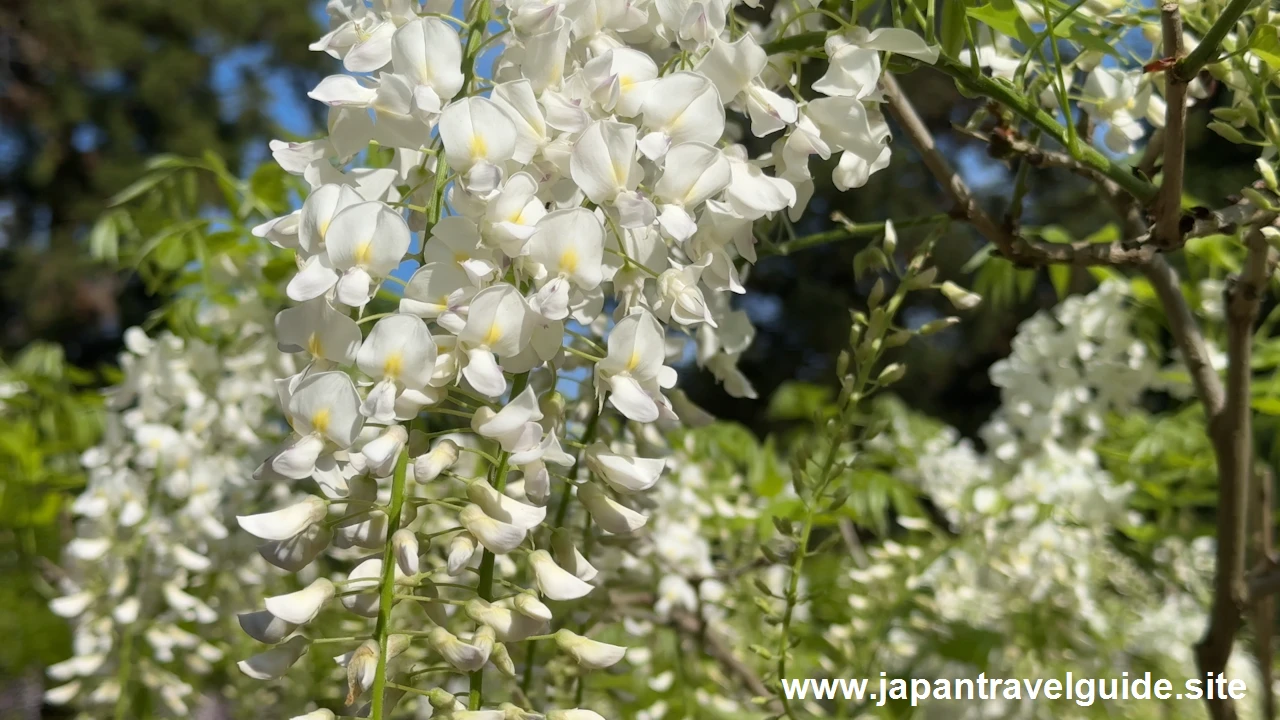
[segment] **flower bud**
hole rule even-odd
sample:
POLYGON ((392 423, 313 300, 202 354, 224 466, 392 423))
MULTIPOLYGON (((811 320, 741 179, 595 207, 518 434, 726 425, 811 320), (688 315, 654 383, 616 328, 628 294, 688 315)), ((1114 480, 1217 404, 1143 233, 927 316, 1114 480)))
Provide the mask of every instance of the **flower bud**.
POLYGON ((402 425, 391 425, 378 437, 363 446, 361 453, 365 459, 368 472, 375 477, 388 477, 393 473, 400 454, 406 446, 408 439, 408 432, 402 425))
POLYGON ((1276 171, 1269 161, 1259 157, 1255 162, 1255 166, 1267 187, 1274 192, 1280 192, 1280 186, 1278 186, 1276 171))
POLYGON ((478 649, 487 659, 491 653, 495 644, 496 636, 494 629, 487 625, 481 625, 475 632, 471 639, 470 644, 478 649))
POLYGON ((969 310, 978 306, 981 303, 982 297, 976 294, 968 291, 951 281, 947 281, 942 284, 941 291, 952 304, 955 307, 959 310, 969 310))
POLYGON ((592 482, 579 486, 578 497, 596 524, 606 531, 615 534, 626 535, 646 525, 647 517, 615 501, 592 482))
POLYGON ((420 567, 420 556, 417 535, 407 528, 402 528, 394 533, 391 540, 393 552, 397 566, 402 573, 407 576, 413 576, 418 574, 420 567))
POLYGON ((414 462, 414 476, 416 481, 424 483, 435 479, 445 470, 451 467, 459 458, 459 448, 456 442, 447 438, 438 442, 427 454, 419 456, 414 462))
POLYGON ((551 433, 562 427, 564 422, 566 402, 565 398, 561 393, 554 391, 546 394, 539 401, 539 407, 544 417, 539 421, 545 433, 551 433))
POLYGON ((434 688, 427 692, 426 696, 430 705, 437 710, 450 710, 454 709, 458 702, 456 697, 441 688, 434 688))
POLYGON ((559 566, 547 551, 539 549, 529 555, 529 562, 534 572, 538 589, 544 596, 553 600, 562 601, 577 599, 589 594, 594 588, 559 566))
POLYGON ((544 632, 550 617, 550 611, 546 620, 529 616, 498 605, 493 605, 479 598, 469 601, 464 607, 464 613, 471 619, 492 628, 497 639, 503 642, 519 642, 530 636, 544 632))
POLYGON ((918 290, 930 287, 936 278, 938 272, 936 267, 928 267, 916 273, 911 274, 904 282, 905 290, 910 291, 918 290))
POLYGON ((526 530, 513 524, 495 519, 487 514, 479 505, 469 504, 459 513, 459 521, 485 548, 498 555, 506 554, 518 547, 525 540, 526 530))
POLYGON ((495 643, 490 653, 489 660, 498 670, 509 677, 514 677, 516 673, 514 664, 505 645, 501 643, 495 643))
POLYGON ((273 615, 294 625, 304 625, 311 622, 319 613, 325 604, 335 596, 335 586, 328 578, 320 577, 307 587, 293 593, 267 598, 265 602, 266 608, 273 615))
POLYGON ((368 639, 355 650, 347 661, 348 694, 346 698, 346 705, 352 705, 359 696, 373 685, 375 679, 378 662, 379 648, 376 640, 368 639))
POLYGON ((447 568, 450 575, 457 576, 468 565, 475 554, 476 548, 475 538, 465 533, 460 533, 454 537, 449 546, 447 568))
POLYGON ((549 608, 539 600, 537 596, 528 592, 517 594, 514 599, 513 603, 517 612, 526 617, 544 622, 550 622, 553 616, 549 608))
POLYGON ((589 669, 601 669, 609 667, 620 661, 625 655, 627 648, 596 641, 572 632, 566 629, 562 629, 555 634, 555 640, 559 648, 573 657, 578 664, 589 669))
POLYGON ((478 670, 484 666, 488 658, 487 650, 483 653, 479 648, 461 641, 454 635, 443 628, 437 627, 431 631, 428 637, 428 642, 445 661, 457 669, 464 672, 472 672, 478 670))
POLYGON ((895 252, 897 244, 897 235, 892 221, 888 220, 885 224, 885 235, 882 244, 882 248, 885 254, 890 256, 895 252))
POLYGON ((885 386, 892 384, 900 380, 904 377, 906 370, 906 366, 900 363, 894 363, 885 367, 878 376, 877 381, 880 385, 885 386))
POLYGON ((508 496, 492 487, 486 480, 480 479, 469 484, 467 488, 468 497, 482 509, 485 515, 514 526, 523 531, 528 531, 538 526, 546 517, 546 508, 528 505, 508 496))
POLYGON ((918 331, 920 335, 930 335, 941 331, 951 327, 959 323, 960 319, 958 317, 950 316, 943 318, 934 320, 924 324, 918 331))

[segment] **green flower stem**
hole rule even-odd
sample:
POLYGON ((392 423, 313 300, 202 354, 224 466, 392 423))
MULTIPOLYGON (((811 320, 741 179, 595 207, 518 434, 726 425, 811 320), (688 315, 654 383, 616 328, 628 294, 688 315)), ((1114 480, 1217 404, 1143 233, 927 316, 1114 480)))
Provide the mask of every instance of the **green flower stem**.
POLYGON ((394 471, 391 493, 391 503, 388 513, 387 538, 383 553, 379 608, 375 631, 375 639, 378 645, 378 659, 372 693, 370 720, 382 720, 384 693, 387 683, 387 643, 390 627, 390 617, 394 601, 396 564, 391 535, 399 529, 404 505, 407 470, 409 457, 407 449, 401 452, 394 471))
MULTIPOLYGON (((581 446, 567 477, 577 479, 586 448, 595 440, 599 428, 600 412, 593 412, 584 431, 581 446)), ((533 669, 536 664, 538 646, 536 641, 553 638, 554 634, 543 636, 535 636, 525 639, 529 642, 524 672, 521 684, 521 691, 527 697, 532 687, 533 669)), ((573 483, 567 481, 556 511, 552 527, 561 527, 565 523, 573 492, 573 483)))
MULTIPOLYGON (((486 549, 483 553, 480 568, 480 573, 476 589, 477 595, 486 602, 493 600, 493 591, 495 556, 490 550, 486 549)), ((471 672, 468 705, 469 710, 480 710, 483 705, 483 682, 484 668, 471 672)), ((492 487, 500 493, 505 490, 508 472, 509 453, 504 451, 500 454, 498 464, 492 467, 490 479, 492 487)), ((517 397, 528 384, 529 372, 516 375, 513 379, 510 397, 517 397)))
MULTIPOLYGON (((808 546, 824 495, 837 475, 834 470, 841 439, 850 425, 853 407, 862 400, 870 382, 872 369, 876 366, 883 354, 883 343, 875 342, 873 346, 877 348, 866 362, 859 363, 855 383, 846 405, 842 407, 834 430, 830 433, 828 449, 822 465, 821 481, 805 504, 805 519, 794 551, 788 585, 784 600, 785 604, 777 655, 777 675, 779 681, 787 677, 787 660, 790 649, 790 631, 799 592, 799 585, 808 551, 808 546)), ((892 319, 903 301, 904 291, 901 285, 885 307, 887 317, 892 319)), ((785 716, 794 720, 796 716, 790 702, 785 693, 778 693, 785 716)), ((872 342, 872 338, 864 338, 863 342, 872 342)))
MULTIPOLYGON (((1026 97, 1010 83, 984 75, 942 54, 932 67, 950 76, 966 89, 1001 103, 1018 115, 1040 129, 1065 147, 1069 147, 1070 136, 1068 130, 1040 107, 1036 100, 1026 97)), ((1086 166, 1106 176, 1134 197, 1145 204, 1153 201, 1158 190, 1155 186, 1133 174, 1130 167, 1115 163, 1088 143, 1079 146, 1079 161, 1086 166)), ((785 38, 764 45, 763 49, 769 54, 799 51, 822 47, 828 34, 824 31, 814 31, 785 38)), ((1234 0, 1233 5, 1247 6, 1250 0, 1234 0)), ((1205 45, 1217 45, 1206 41, 1212 38, 1207 35, 1205 45)))
MULTIPOLYGON (((875 237, 885 234, 886 222, 854 223, 844 224, 831 230, 807 235, 769 247, 761 247, 757 254, 762 257, 777 255, 787 256, 794 252, 828 244, 861 237, 875 237)), ((893 222, 895 229, 902 229, 947 223, 952 219, 950 215, 944 213, 917 218, 911 218, 893 222)))
POLYGON ((1227 7, 1201 39, 1199 44, 1184 58, 1178 61, 1172 71, 1178 79, 1187 82, 1193 79, 1203 67, 1215 58, 1223 40, 1250 5, 1254 4, 1257 0, 1232 0, 1227 7))

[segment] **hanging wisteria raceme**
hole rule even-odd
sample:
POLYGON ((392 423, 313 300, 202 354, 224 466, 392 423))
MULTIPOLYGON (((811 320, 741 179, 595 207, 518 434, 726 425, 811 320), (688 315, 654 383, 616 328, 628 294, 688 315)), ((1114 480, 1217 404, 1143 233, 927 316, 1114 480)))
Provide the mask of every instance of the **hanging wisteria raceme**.
POLYGON ((231 653, 240 652, 234 610, 252 600, 246 590, 283 588, 264 561, 244 556, 253 546, 235 531, 234 508, 259 501, 277 490, 250 479, 256 462, 287 430, 275 410, 275 377, 295 370, 291 358, 278 352, 269 331, 270 313, 259 299, 248 293, 234 307, 208 306, 199 321, 215 333, 217 345, 179 337, 167 331, 149 337, 140 327, 125 331, 126 350, 119 359, 125 378, 108 396, 107 430, 102 443, 82 454, 88 485, 72 505, 77 535, 67 544, 61 596, 51 602, 52 611, 73 621, 73 657, 48 668, 49 677, 58 685, 46 692, 47 703, 75 705, 89 717, 138 717, 144 707, 159 717, 188 717, 206 704, 230 702, 243 710, 254 706, 248 696, 273 697, 241 682, 225 687, 220 697, 203 696, 202 678, 227 670, 231 653))
POLYGON ((262 482, 291 482, 296 496, 280 507, 243 506, 239 524, 271 564, 296 573, 327 553, 350 570, 263 602, 271 621, 252 635, 270 646, 239 665, 246 674, 266 680, 281 677, 313 644, 332 644, 347 677, 345 710, 383 719, 406 693, 452 717, 586 719, 600 716, 579 706, 589 674, 623 661, 627 647, 600 638, 569 611, 604 582, 592 562, 595 543, 623 541, 647 525, 645 492, 663 481, 664 460, 642 452, 644 427, 676 425, 698 411, 669 399, 681 337, 698 343, 697 361, 737 396, 755 396, 735 364, 754 334, 745 315, 727 302, 757 254, 753 223, 783 213, 799 214, 814 190, 808 160, 839 156, 832 180, 842 188, 858 187, 888 162, 888 129, 878 108, 882 55, 889 51, 932 63, 938 52, 910 31, 852 29, 828 43, 837 61, 813 87, 823 97, 805 102, 798 86, 800 54, 769 57, 762 44, 805 27, 780 3, 769 27, 744 26, 724 2, 467 2, 455 18, 450 3, 331 1, 332 30, 311 47, 340 59, 348 73, 325 78, 309 95, 329 107, 327 138, 304 143, 272 143, 275 160, 312 188, 299 211, 261 225, 256 232, 297 255, 298 270, 285 289, 295 305, 276 316, 278 347, 297 356, 300 372, 278 378, 279 400, 294 433, 255 473, 262 482), (528 695, 542 669, 539 644, 577 665, 575 698, 528 695), (348 637, 322 638, 308 626, 328 607, 339 607, 364 619, 348 637), (755 157, 730 137, 774 137, 773 152, 755 157), (513 675, 522 664, 524 693, 487 675, 513 675), (367 310, 380 294, 399 302, 391 313, 367 310))

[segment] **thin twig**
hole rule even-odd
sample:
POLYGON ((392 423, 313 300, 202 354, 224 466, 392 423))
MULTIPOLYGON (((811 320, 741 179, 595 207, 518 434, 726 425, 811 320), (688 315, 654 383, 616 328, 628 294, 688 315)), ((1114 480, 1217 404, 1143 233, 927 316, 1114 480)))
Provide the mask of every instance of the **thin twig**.
MULTIPOLYGON (((1116 266, 1149 264, 1158 253, 1158 249, 1140 238, 1118 240, 1111 243, 1093 243, 1081 242, 1065 244, 1033 240, 1016 234, 1009 228, 995 221, 980 205, 967 185, 939 150, 931 133, 891 73, 885 73, 882 82, 887 108, 919 152, 926 167, 956 204, 955 216, 967 221, 996 246, 999 254, 1017 265, 1030 266, 1057 264, 1080 266, 1103 265, 1116 266)), ((1042 159, 1049 158, 1097 179, 1111 177, 1090 166, 1054 153, 1041 152, 1036 156, 1042 159)), ((1017 145, 1019 150, 1030 153, 1034 150, 1029 146, 1017 145)), ((1089 146, 1084 145, 1081 151, 1084 155, 1089 146)))
POLYGON ((1201 69, 1216 57, 1221 43, 1250 5, 1254 4, 1258 0, 1232 0, 1192 52, 1182 59, 1168 73, 1188 83, 1195 78, 1201 69))
POLYGON ((1151 283, 1164 310, 1175 343, 1190 374, 1206 415, 1212 425, 1215 417, 1221 413, 1224 400, 1224 392, 1220 378, 1212 365, 1207 345, 1199 326, 1182 293, 1177 272, 1160 255, 1142 269, 1151 283))
MULTIPOLYGON (((1181 203, 1185 157, 1185 132, 1188 80, 1171 72, 1166 74, 1166 112, 1164 133, 1163 178, 1155 204, 1156 238, 1162 247, 1181 246, 1181 203)), ((1161 13, 1165 60, 1173 62, 1181 60, 1183 53, 1183 25, 1178 1, 1162 3, 1161 13)))

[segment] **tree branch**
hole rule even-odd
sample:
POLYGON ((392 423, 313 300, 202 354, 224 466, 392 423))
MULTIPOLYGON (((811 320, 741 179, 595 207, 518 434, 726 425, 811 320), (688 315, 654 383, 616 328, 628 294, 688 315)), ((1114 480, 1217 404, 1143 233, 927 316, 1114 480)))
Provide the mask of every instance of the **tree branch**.
POLYGON ((1151 283, 1164 309, 1174 340, 1187 367, 1210 424, 1221 413, 1224 402, 1224 391, 1220 378, 1212 366, 1208 349, 1200 329, 1182 293, 1178 274, 1162 256, 1157 256, 1142 270, 1151 283))
POLYGON ((1223 40, 1243 14, 1256 0, 1232 0, 1201 40, 1195 49, 1186 57, 1180 60, 1171 70, 1169 74, 1189 83, 1204 66, 1214 59, 1223 40))
POLYGON ((958 206, 958 214, 972 224, 1007 256, 1015 255, 1016 240, 1012 234, 984 211, 962 179, 938 149, 931 133, 910 102, 903 93, 894 76, 886 71, 883 76, 881 82, 888 110, 918 150, 926 167, 958 206))
MULTIPOLYGON (((1157 257, 1161 249, 1148 242, 1150 235, 1117 240, 1111 243, 1078 243, 1065 244, 1031 240, 1015 233, 1009 228, 997 222, 984 211, 967 185, 939 150, 933 137, 891 73, 885 73, 882 79, 882 88, 888 110, 919 152, 926 167, 958 206, 953 214, 973 224, 978 231, 995 245, 1000 255, 1018 265, 1029 266, 1060 264, 1079 266, 1107 265, 1112 266, 1147 265, 1157 257)), ((1111 177, 1090 165, 1052 153, 1037 150, 1040 159, 1061 164, 1094 179, 1110 181, 1111 177)), ((1236 211, 1224 217, 1217 213, 1207 213, 1191 230, 1188 236, 1218 232, 1237 217, 1236 211)), ((1011 148, 1025 152, 1033 152, 1029 144, 1006 138, 1011 148)), ((1081 149, 1084 157, 1091 148, 1085 144, 1081 149)))
MULTIPOLYGON (((1245 581, 1246 503, 1248 490, 1252 483, 1253 461, 1251 413, 1251 362, 1254 328, 1260 303, 1271 269, 1270 247, 1259 230, 1253 227, 1246 236, 1248 253, 1243 270, 1228 286, 1226 293, 1228 370, 1224 405, 1221 414, 1210 418, 1210 435, 1217 456, 1218 472, 1217 545, 1213 603, 1205 633, 1196 647, 1197 662, 1201 673, 1217 675, 1225 670, 1241 621, 1241 614, 1247 600, 1245 581)), ((1234 720, 1237 711, 1230 699, 1214 698, 1205 700, 1215 720, 1234 720)))
MULTIPOLYGON (((1250 603, 1254 633, 1254 654, 1261 678, 1263 718, 1270 720, 1276 717, 1276 699, 1273 687, 1274 671, 1275 598, 1264 597, 1250 603)), ((1254 533, 1254 575, 1275 569, 1273 508, 1274 476, 1270 468, 1263 467, 1254 476, 1254 507, 1251 516, 1254 533)))
MULTIPOLYGON (((786 256, 798 251, 818 246, 861 237, 874 237, 884 234, 886 227, 886 221, 862 223, 844 223, 833 229, 804 236, 770 246, 761 246, 757 252, 760 257, 779 255, 786 256)), ((929 216, 892 221, 895 229, 901 229, 941 224, 953 219, 949 214, 938 214, 929 216)))
MULTIPOLYGON (((738 678, 755 696, 769 698, 773 695, 765 685, 761 678, 711 631, 706 626, 699 618, 689 612, 677 612, 672 614, 672 624, 682 632, 692 635, 700 635, 704 639, 707 655, 716 660, 730 675, 738 678)), ((769 703, 775 710, 781 707, 779 702, 775 698, 769 703)))
MULTIPOLYGON (((1166 112, 1164 133, 1163 176, 1155 206, 1156 236, 1159 245, 1166 248, 1181 246, 1180 220, 1185 158, 1185 134, 1187 89, 1188 81, 1171 72, 1166 74, 1166 112)), ((1183 26, 1178 1, 1162 3, 1161 12, 1165 59, 1172 61, 1180 61, 1183 54, 1183 26)))
MULTIPOLYGON (((971 68, 944 56, 932 67, 950 76, 967 89, 997 101, 1040 129, 1065 147, 1069 139, 1065 127, 1039 106, 1038 100, 1027 98, 1012 86, 981 74, 975 74, 971 68)), ((1106 176, 1143 203, 1148 203, 1156 197, 1157 190, 1151 183, 1134 175, 1131 168, 1114 163, 1106 156, 1087 143, 1080 143, 1080 162, 1106 176)))

